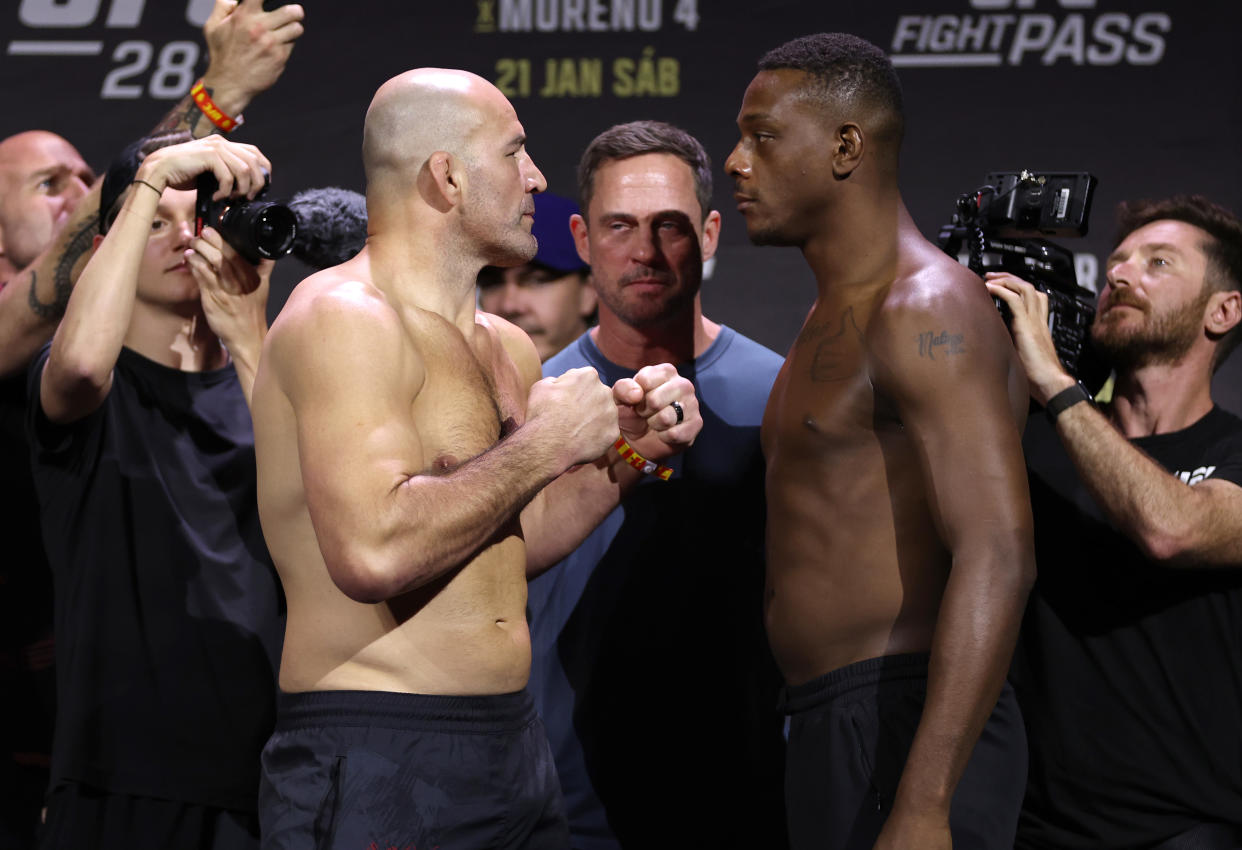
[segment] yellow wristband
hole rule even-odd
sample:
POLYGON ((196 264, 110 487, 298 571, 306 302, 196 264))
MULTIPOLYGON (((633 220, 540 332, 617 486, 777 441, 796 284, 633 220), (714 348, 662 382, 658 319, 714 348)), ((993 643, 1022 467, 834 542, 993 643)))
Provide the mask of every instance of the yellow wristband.
POLYGON ((193 85, 190 91, 190 95, 196 105, 202 112, 217 128, 226 133, 237 127, 241 122, 240 115, 235 118, 224 113, 214 102, 205 88, 202 78, 193 85))
POLYGON ((666 466, 660 465, 643 457, 626 442, 623 436, 619 436, 613 446, 623 460, 631 466, 646 474, 650 474, 666 482, 673 474, 673 468, 666 466))

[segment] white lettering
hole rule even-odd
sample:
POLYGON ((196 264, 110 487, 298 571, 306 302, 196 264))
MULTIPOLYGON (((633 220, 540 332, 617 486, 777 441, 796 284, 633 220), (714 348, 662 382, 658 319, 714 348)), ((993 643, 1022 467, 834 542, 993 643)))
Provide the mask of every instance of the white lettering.
POLYGON ((1051 45, 1041 58, 1042 65, 1051 65, 1063 57, 1069 57, 1075 65, 1082 65, 1084 60, 1085 44, 1085 23, 1082 14, 1071 14, 1063 21, 1051 45))
POLYGON ((1145 13, 1137 16, 1134 23, 1133 34, 1135 41, 1150 48, 1146 52, 1133 45, 1126 50, 1126 59, 1131 63, 1137 65, 1154 65, 1159 63, 1163 57, 1165 49, 1165 39, 1151 31, 1156 30, 1164 34, 1170 33, 1172 25, 1170 17, 1163 13, 1145 13))
POLYGON ((600 32, 608 31, 607 23, 605 19, 606 9, 603 0, 589 0, 588 19, 588 27, 591 31, 600 32))
POLYGON ((206 22, 214 6, 214 0, 191 0, 187 6, 186 19, 188 23, 197 28, 201 28, 206 22))
POLYGON ((1118 64, 1123 56, 1126 44, 1123 36, 1128 30, 1130 23, 1129 16, 1121 13, 1108 13, 1098 17, 1093 25, 1092 34, 1095 41, 1099 43, 1087 47, 1087 60, 1091 65, 1106 66, 1118 64))
POLYGON ((646 31, 656 31, 660 28, 662 13, 662 7, 661 0, 640 0, 639 5, 639 29, 646 31))
POLYGON ((585 0, 563 0, 562 17, 564 31, 574 30, 581 31, 586 28, 584 16, 585 10, 585 0))
POLYGON ((26 26, 39 28, 62 27, 85 27, 94 22, 99 12, 100 0, 26 0, 22 0, 19 10, 19 20, 26 26))
POLYGON ((635 27, 635 0, 613 0, 611 21, 613 29, 617 31, 623 30, 632 31, 635 27))
POLYGON ((907 41, 919 39, 922 28, 922 17, 914 15, 903 15, 898 20, 892 43, 892 52, 899 54, 907 41))
POLYGON ((988 18, 984 16, 979 16, 977 24, 972 16, 964 16, 959 30, 956 45, 957 51, 982 51, 988 28, 988 18))
POLYGON ((500 27, 501 31, 530 31, 532 24, 532 15, 531 0, 501 0, 500 27))
POLYGON ((932 26, 930 46, 933 51, 942 52, 952 49, 956 40, 956 30, 957 18, 953 15, 939 15, 934 20, 932 26))
POLYGON ((1019 65, 1027 52, 1042 52, 1047 46, 1051 39, 1056 26, 1055 18, 1045 14, 1021 16, 1007 59, 1011 65, 1019 65))
POLYGON ((535 28, 539 31, 548 32, 557 30, 559 6, 558 0, 535 0, 535 28))
POLYGON ((144 10, 145 0, 113 0, 110 8, 106 23, 109 28, 133 28, 139 25, 144 10))

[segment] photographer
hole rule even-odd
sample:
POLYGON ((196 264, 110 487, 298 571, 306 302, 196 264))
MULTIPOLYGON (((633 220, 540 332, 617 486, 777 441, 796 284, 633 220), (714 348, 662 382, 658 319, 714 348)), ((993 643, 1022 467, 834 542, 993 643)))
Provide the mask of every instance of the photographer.
POLYGON ((1032 395, 1048 414, 1029 420, 1024 442, 1030 475, 1039 575, 1026 615, 1012 676, 1028 729, 1031 771, 1016 846, 1023 848, 1234 848, 1242 841, 1242 553, 1242 421, 1212 403, 1210 377, 1242 335, 1242 225, 1231 213, 1197 196, 1122 205, 1119 243, 1106 262, 1106 279, 1091 334, 1095 349, 1116 370, 1112 401, 1097 408, 1059 363, 1047 327, 1048 297, 1011 274, 988 274, 987 288, 1013 311, 1013 337, 1029 379, 1032 395))
POLYGON ((56 584, 55 610, 59 703, 44 847, 257 847, 256 801, 259 751, 273 725, 276 668, 283 625, 283 599, 261 536, 256 505, 253 435, 247 405, 263 337, 270 261, 252 267, 210 228, 194 238, 195 178, 208 171, 220 182, 216 197, 256 195, 272 166, 256 148, 211 137, 142 154, 135 144, 113 165, 103 183, 100 214, 104 232, 74 289, 53 340, 31 366, 28 426, 45 543, 56 584))

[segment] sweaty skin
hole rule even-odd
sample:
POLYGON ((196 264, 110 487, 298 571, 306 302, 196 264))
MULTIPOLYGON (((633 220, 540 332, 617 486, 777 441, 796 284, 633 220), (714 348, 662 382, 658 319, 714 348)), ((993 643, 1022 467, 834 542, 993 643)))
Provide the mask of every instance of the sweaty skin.
POLYGON ((589 368, 542 380, 535 347, 517 327, 474 309, 474 281, 482 265, 516 265, 533 257, 532 196, 546 184, 525 150, 525 136, 510 103, 487 81, 463 72, 423 69, 396 77, 380 88, 368 114, 364 145, 371 233, 366 249, 351 261, 310 277, 296 288, 268 336, 255 385, 254 411, 260 517, 289 605, 279 684, 284 691, 350 689, 432 694, 498 694, 520 690, 529 674, 530 652, 525 613, 527 571, 557 562, 604 516, 639 475, 608 450, 619 429, 641 453, 657 460, 690 443, 701 425, 692 386, 669 366, 652 367, 608 390, 589 368), (688 421, 675 425, 671 401, 682 403, 688 421))

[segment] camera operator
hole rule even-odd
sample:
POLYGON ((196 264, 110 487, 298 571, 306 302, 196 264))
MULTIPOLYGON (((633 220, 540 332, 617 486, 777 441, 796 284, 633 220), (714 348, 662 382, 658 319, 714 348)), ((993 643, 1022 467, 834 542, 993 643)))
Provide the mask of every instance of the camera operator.
POLYGON ((271 260, 252 267, 210 228, 194 238, 195 177, 210 171, 220 183, 216 197, 256 195, 272 166, 256 148, 212 137, 158 149, 143 158, 138 145, 131 146, 104 179, 100 213, 104 231, 74 289, 54 338, 31 365, 28 427, 45 544, 56 583, 55 614, 59 702, 44 847, 257 847, 258 756, 274 721, 275 674, 283 625, 283 598, 259 529, 249 397, 262 340, 271 260))
POLYGON ((1012 674, 1028 729, 1031 771, 1016 846, 1023 848, 1234 848, 1242 842, 1242 532, 1242 421, 1213 404, 1210 377, 1242 335, 1242 222, 1200 196, 1181 197, 1122 205, 1119 243, 1106 262, 1106 280, 1091 333, 1095 349, 1116 370, 1112 401, 1097 407, 1058 361, 1047 327, 1048 298, 1026 282, 1007 274, 988 274, 987 288, 1011 308, 1013 335, 1035 399, 1048 413, 1029 421, 1024 441, 1032 491, 1039 576, 1026 615, 1012 674))

